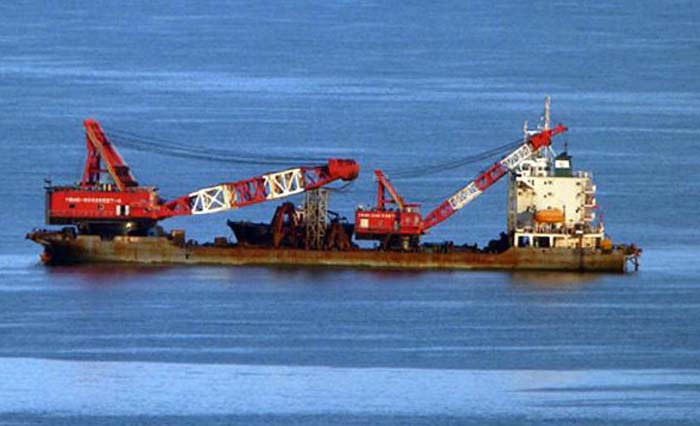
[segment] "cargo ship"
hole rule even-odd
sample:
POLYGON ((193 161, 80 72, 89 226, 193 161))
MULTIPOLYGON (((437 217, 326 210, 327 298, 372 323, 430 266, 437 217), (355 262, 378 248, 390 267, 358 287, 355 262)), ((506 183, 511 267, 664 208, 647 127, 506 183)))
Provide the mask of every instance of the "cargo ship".
MULTIPOLYGON (((498 160, 426 215, 421 214, 419 204, 405 201, 382 170, 374 170, 377 186, 376 206, 356 208, 354 224, 329 209, 329 192, 326 186, 337 181, 352 181, 359 175, 360 165, 352 159, 330 159, 322 165, 297 167, 200 189, 173 200, 162 200, 155 187, 140 185, 110 139, 96 120, 85 120, 87 158, 82 180, 74 185, 46 185, 46 220, 49 225, 64 225, 59 229, 35 229, 26 236, 43 247, 42 261, 48 265, 86 263, 198 264, 205 265, 370 268, 401 270, 456 269, 471 270, 535 270, 621 273, 638 268, 641 249, 632 244, 614 244, 605 232, 604 226, 597 214, 596 190, 591 173, 574 170, 568 149, 557 155, 552 146, 552 138, 568 130, 564 125, 550 126, 548 98, 541 124, 531 131, 525 123, 522 140, 445 165, 452 167, 489 156, 498 156, 498 160), (472 202, 504 176, 508 179, 507 230, 483 247, 456 244, 452 242, 428 243, 421 242, 429 231, 472 202), (286 201, 277 208, 270 223, 253 223, 246 221, 227 221, 235 240, 220 236, 208 244, 187 240, 185 230, 165 231, 160 223, 169 217, 218 213, 251 205, 285 198, 302 193, 306 199, 301 207, 286 201)), ((173 154, 183 153, 184 146, 171 146, 173 154)))

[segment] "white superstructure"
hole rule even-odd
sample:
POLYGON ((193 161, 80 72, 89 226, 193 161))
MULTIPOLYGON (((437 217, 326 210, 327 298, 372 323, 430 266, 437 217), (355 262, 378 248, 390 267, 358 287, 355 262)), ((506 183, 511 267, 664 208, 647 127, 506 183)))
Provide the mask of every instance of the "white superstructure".
MULTIPOLYGON (((573 171, 570 157, 566 151, 557 156, 550 148, 540 152, 518 166, 510 173, 508 196, 508 232, 512 239, 511 244, 518 247, 527 247, 600 248, 605 238, 603 223, 596 218, 596 188, 589 172, 573 171)), ((549 122, 548 102, 545 107, 544 128, 548 128, 549 122)))

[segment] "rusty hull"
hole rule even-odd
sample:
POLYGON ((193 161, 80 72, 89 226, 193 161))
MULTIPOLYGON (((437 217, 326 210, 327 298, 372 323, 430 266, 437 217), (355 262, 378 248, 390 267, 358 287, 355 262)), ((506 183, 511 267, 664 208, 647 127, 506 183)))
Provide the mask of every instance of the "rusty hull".
POLYGON ((313 251, 298 249, 273 249, 244 247, 235 245, 183 244, 166 237, 117 236, 111 239, 105 239, 95 235, 72 235, 59 232, 42 230, 27 234, 28 238, 44 246, 43 261, 48 264, 103 263, 122 262, 148 264, 174 264, 287 266, 365 268, 412 270, 451 269, 474 270, 538 270, 624 273, 631 254, 621 249, 610 251, 551 248, 511 248, 500 254, 472 252, 439 253, 382 251, 366 249, 359 249, 348 251, 313 251))

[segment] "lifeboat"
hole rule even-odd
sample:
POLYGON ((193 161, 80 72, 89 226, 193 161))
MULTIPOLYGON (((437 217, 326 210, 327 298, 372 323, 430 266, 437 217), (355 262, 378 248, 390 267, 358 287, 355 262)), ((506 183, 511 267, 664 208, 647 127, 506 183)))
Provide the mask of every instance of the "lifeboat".
POLYGON ((565 218, 563 211, 559 209, 548 209, 537 211, 534 216, 534 220, 539 223, 546 223, 551 224, 564 222, 565 218))

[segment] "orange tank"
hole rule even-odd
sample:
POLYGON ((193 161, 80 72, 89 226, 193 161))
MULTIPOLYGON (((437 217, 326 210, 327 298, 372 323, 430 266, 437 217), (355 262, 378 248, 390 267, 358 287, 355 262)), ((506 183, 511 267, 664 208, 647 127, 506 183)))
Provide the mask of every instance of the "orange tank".
POLYGON ((542 210, 536 212, 534 216, 535 221, 539 223, 547 223, 551 224, 556 223, 560 223, 564 222, 565 218, 564 213, 559 209, 548 209, 542 210))

